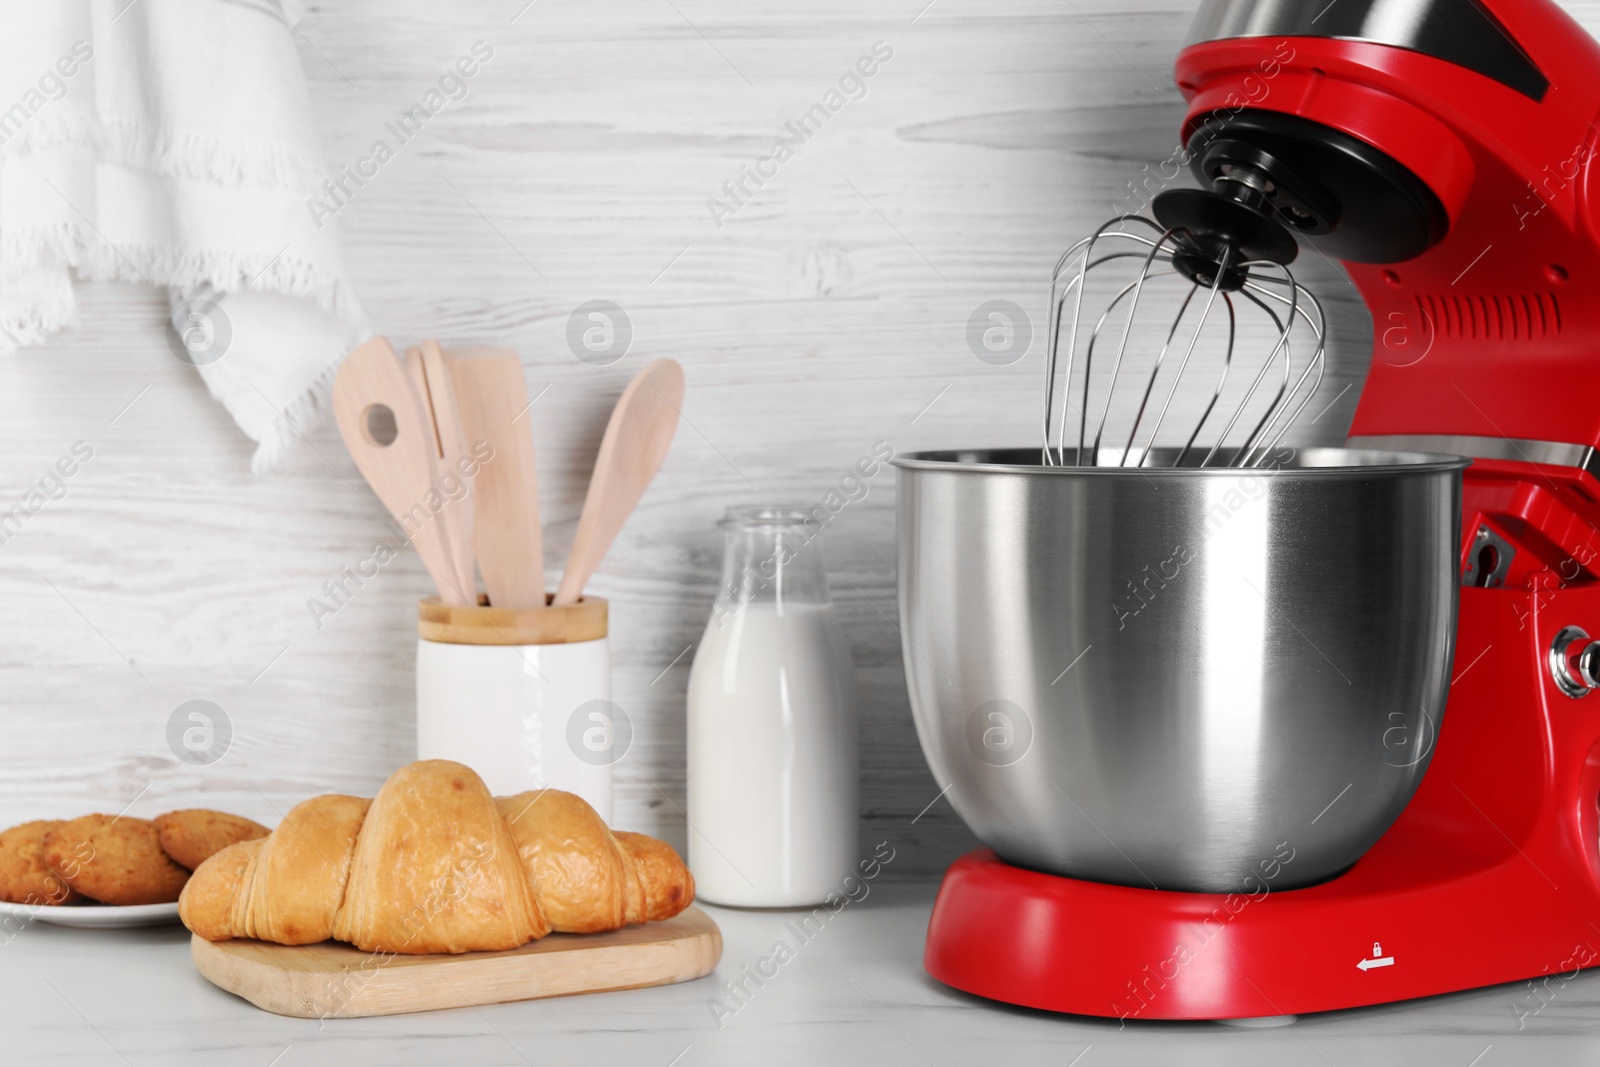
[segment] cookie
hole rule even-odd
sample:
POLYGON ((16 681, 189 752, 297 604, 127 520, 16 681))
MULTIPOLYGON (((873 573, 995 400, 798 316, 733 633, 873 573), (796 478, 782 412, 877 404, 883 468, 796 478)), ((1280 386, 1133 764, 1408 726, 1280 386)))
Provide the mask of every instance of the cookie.
POLYGON ((187 809, 164 814, 154 820, 161 847, 176 862, 192 871, 212 855, 233 844, 267 836, 270 830, 248 819, 222 812, 204 809, 187 809))
POLYGON ((44 839, 48 832, 66 824, 61 820, 39 820, 25 823, 0 833, 0 900, 15 903, 57 905, 79 902, 84 898, 52 872, 45 858, 44 839))
POLYGON ((132 905, 175 902, 190 874, 163 851, 155 825, 144 819, 96 814, 80 817, 48 831, 44 839, 45 858, 52 871, 76 891, 108 905, 132 905))

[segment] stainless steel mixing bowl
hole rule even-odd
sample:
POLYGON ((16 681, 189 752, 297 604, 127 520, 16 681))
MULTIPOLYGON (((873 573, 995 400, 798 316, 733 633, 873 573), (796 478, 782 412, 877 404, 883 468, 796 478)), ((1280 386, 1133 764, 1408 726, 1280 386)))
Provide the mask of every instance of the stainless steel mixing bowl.
POLYGON ((899 592, 904 656, 916 726, 926 758, 955 808, 980 839, 1012 864, 1091 880, 1168 890, 1223 892, 1295 888, 1328 879, 1355 862, 1395 820, 1421 781, 1441 724, 1453 655, 1463 458, 1328 449, 1282 450, 1269 470, 1171 469, 1129 469, 1038 466, 1038 449, 918 453, 898 458, 899 592))

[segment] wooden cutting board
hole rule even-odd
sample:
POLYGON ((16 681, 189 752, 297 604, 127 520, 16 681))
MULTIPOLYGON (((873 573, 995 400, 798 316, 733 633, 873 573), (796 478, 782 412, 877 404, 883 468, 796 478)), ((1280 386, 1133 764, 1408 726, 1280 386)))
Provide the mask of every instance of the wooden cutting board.
POLYGON ((712 918, 692 906, 675 918, 598 934, 551 934, 512 951, 412 956, 372 954, 340 942, 329 941, 305 946, 286 946, 250 940, 211 943, 195 935, 191 942, 191 954, 201 974, 214 984, 272 1013, 303 1018, 345 1018, 403 1013, 675 983, 701 977, 713 971, 722 953, 722 935, 712 918))

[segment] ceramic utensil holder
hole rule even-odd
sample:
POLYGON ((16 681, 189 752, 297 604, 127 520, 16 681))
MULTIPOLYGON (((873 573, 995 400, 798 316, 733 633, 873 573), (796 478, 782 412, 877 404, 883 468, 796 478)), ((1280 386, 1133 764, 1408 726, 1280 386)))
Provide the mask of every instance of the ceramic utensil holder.
POLYGON ((474 768, 496 796, 549 787, 572 792, 586 799, 605 820, 610 821, 616 716, 611 696, 607 601, 587 596, 574 605, 534 609, 452 606, 430 597, 419 602, 416 671, 418 758, 450 759, 474 768))

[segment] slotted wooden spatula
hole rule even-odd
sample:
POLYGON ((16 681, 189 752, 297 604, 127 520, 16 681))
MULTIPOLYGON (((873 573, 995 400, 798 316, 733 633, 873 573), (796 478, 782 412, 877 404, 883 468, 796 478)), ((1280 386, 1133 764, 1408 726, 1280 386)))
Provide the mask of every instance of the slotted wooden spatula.
POLYGON ((430 494, 437 493, 438 474, 433 437, 426 409, 388 341, 377 335, 352 351, 341 367, 333 387, 334 414, 344 442, 365 479, 413 544, 437 587, 441 599, 450 604, 469 604, 469 588, 463 587, 456 574, 452 549, 445 527, 429 503, 430 494), (394 438, 383 441, 375 432, 384 430, 382 408, 392 414, 394 438))
POLYGON ((521 360, 513 349, 487 348, 450 349, 448 355, 462 427, 471 446, 485 441, 493 450, 493 458, 480 467, 473 490, 475 502, 474 550, 492 607, 529 608, 545 606, 543 550, 531 422, 521 360))
POLYGON ((474 547, 475 502, 467 499, 474 480, 465 476, 470 461, 469 446, 460 415, 452 376, 445 356, 436 341, 429 339, 407 351, 407 370, 416 385, 429 417, 440 480, 443 488, 455 487, 459 495, 447 493, 440 517, 444 522, 452 551, 452 563, 459 584, 468 591, 475 592, 474 547))
POLYGON ((658 469, 674 436, 684 396, 684 378, 681 366, 671 359, 660 359, 645 366, 628 385, 613 410, 600 447, 570 555, 554 603, 558 605, 574 604, 658 469))

